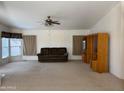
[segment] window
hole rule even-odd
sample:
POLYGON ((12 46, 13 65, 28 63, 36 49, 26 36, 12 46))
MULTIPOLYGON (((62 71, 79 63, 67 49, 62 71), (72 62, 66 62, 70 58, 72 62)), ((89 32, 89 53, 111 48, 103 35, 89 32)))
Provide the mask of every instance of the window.
POLYGON ((21 39, 19 39, 11 38, 10 40, 10 44, 11 56, 16 56, 21 55, 21 39))
POLYGON ((2 38, 2 58, 5 58, 9 56, 9 39, 7 38, 2 38))

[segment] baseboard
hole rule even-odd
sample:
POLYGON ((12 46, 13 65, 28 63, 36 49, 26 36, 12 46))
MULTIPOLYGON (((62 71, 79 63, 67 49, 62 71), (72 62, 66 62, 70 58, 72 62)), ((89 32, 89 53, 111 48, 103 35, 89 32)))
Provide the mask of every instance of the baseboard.
POLYGON ((83 60, 77 59, 70 59, 67 61, 81 61, 83 60))

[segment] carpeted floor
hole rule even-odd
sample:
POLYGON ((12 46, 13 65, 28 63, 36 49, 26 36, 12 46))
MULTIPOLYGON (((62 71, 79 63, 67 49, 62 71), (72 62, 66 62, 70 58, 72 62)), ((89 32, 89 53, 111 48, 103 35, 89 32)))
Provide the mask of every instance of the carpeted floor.
POLYGON ((39 63, 36 61, 28 61, 24 62, 15 62, 0 66, 0 73, 5 73, 6 75, 6 76, 3 80, 2 87, 1 85, 0 90, 41 90, 63 90, 86 90, 124 90, 124 81, 119 79, 112 75, 108 73, 104 73, 102 74, 94 72, 89 68, 89 65, 81 63, 81 61, 72 61, 65 63, 39 63))

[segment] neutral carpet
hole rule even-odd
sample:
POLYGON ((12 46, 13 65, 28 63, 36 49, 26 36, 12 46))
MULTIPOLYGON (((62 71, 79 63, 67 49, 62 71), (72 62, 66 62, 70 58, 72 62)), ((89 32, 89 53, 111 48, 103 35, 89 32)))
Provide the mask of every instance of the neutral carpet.
POLYGON ((28 61, 26 62, 15 62, 7 64, 0 66, 0 73, 5 73, 6 75, 4 79, 3 80, 2 85, 0 88, 0 90, 33 90, 52 90, 63 90, 61 91, 68 90, 85 90, 124 90, 124 81, 117 78, 111 74, 109 73, 99 73, 93 72, 90 68, 88 64, 85 64, 80 61, 70 61, 66 63, 63 62, 59 63, 39 63, 36 61, 28 61))

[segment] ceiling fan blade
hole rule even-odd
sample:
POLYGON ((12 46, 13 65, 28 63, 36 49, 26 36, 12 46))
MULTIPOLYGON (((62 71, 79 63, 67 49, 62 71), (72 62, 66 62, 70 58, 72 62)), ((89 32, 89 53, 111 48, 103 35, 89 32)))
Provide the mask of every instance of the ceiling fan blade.
POLYGON ((51 21, 54 22, 58 23, 58 21, 51 21))
POLYGON ((60 25, 60 23, 52 21, 51 23, 60 25))
POLYGON ((60 25, 60 23, 53 23, 56 24, 60 25))

